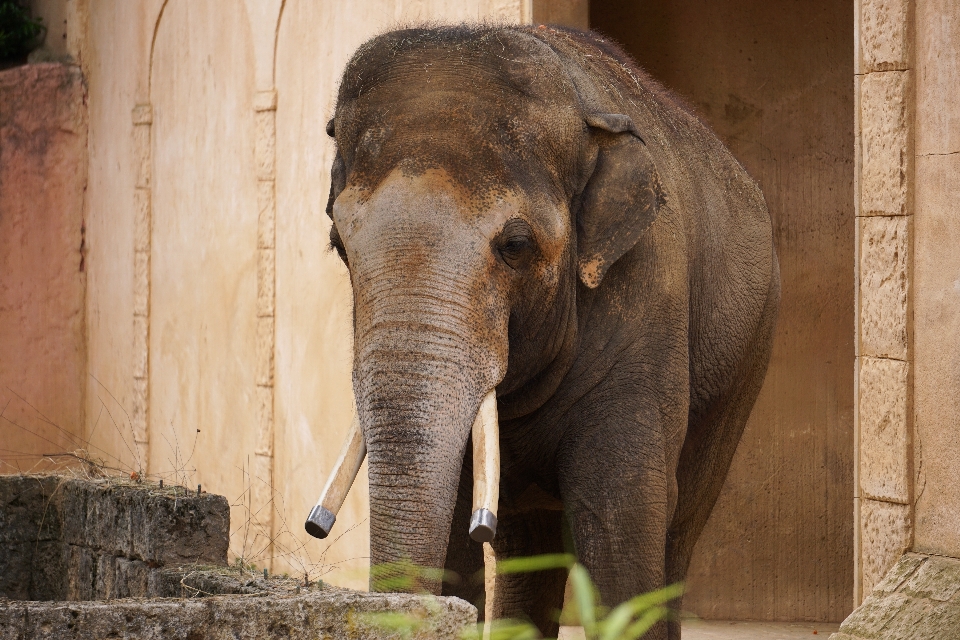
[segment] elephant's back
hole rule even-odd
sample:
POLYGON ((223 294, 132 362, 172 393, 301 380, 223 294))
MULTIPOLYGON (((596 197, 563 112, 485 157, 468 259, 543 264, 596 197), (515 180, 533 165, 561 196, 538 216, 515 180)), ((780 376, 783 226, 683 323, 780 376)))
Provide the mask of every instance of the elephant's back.
POLYGON ((528 28, 528 32, 547 43, 562 57, 582 68, 596 85, 597 92, 616 103, 633 120, 657 168, 666 197, 666 205, 685 232, 684 256, 673 256, 679 268, 686 268, 689 297, 689 322, 691 414, 707 409, 718 399, 723 397, 743 366, 752 360, 758 340, 769 343, 770 336, 768 316, 775 312, 779 295, 779 277, 771 220, 760 188, 712 131, 693 112, 686 104, 640 69, 618 46, 595 33, 553 28, 528 28))

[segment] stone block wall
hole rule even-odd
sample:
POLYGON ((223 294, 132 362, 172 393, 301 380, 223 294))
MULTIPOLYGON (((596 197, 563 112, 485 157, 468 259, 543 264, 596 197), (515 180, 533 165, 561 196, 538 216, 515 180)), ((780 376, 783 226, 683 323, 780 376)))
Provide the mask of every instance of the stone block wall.
POLYGON ((911 279, 913 240, 913 132, 912 3, 908 0, 859 0, 857 9, 855 85, 856 89, 857 171, 856 195, 857 237, 856 445, 857 449, 855 499, 856 536, 855 604, 867 596, 912 542, 912 406, 911 279))
POLYGON ((860 0, 857 14, 858 180, 858 316, 857 503, 858 563, 857 604, 868 596, 905 550, 960 558, 960 437, 956 428, 960 407, 960 279, 960 259, 956 250, 960 237, 960 88, 960 4, 946 0, 860 0))
POLYGON ((402 594, 360 593, 285 577, 269 577, 247 567, 226 565, 229 533, 229 505, 222 496, 115 479, 86 480, 59 476, 17 476, 0 476, 0 640, 47 639, 95 640, 102 638, 179 639, 295 638, 380 639, 393 638, 456 639, 477 620, 477 609, 461 599, 402 594), (412 627, 409 634, 376 617, 381 614, 401 615, 412 627))
POLYGON ((162 570, 187 565, 226 565, 229 536, 229 505, 223 496, 193 493, 179 486, 162 490, 109 480, 91 481, 52 476, 0 476, 0 596, 21 600, 91 600, 154 595, 169 591, 162 570))

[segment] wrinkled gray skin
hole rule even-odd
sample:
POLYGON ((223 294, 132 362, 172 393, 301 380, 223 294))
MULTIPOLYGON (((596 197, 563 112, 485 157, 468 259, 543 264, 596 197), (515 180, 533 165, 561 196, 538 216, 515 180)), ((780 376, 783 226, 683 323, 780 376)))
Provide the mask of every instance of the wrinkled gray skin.
MULTIPOLYGON (((363 44, 346 69, 329 129, 337 144, 330 203, 331 242, 348 265, 354 293, 354 385, 360 422, 368 445, 372 564, 408 559, 421 566, 449 568, 465 578, 457 585, 422 579, 417 588, 482 600, 482 548, 467 535, 472 489, 471 426, 484 394, 496 387, 501 425, 502 476, 498 534, 493 544, 499 559, 563 551, 569 541, 608 605, 685 578, 694 544, 715 502, 766 370, 779 298, 779 277, 770 221, 760 189, 711 132, 613 46, 592 34, 543 28, 463 26, 395 31, 363 44)), ((494 606, 497 616, 528 617, 554 635, 566 577, 556 571, 499 578, 494 606)), ((680 637, 673 623, 655 628, 649 638, 680 637)))

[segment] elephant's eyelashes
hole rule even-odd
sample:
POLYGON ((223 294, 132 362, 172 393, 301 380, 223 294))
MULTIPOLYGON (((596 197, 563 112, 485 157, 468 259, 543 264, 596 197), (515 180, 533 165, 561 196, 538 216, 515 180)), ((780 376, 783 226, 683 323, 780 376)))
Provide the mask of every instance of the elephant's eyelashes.
POLYGON ((331 226, 329 237, 330 239, 330 248, 336 250, 342 261, 346 264, 348 264, 345 248, 343 244, 336 225, 331 226))
POLYGON ((527 222, 520 219, 509 220, 499 235, 496 242, 497 251, 505 263, 513 269, 518 269, 524 266, 533 252, 534 246, 531 229, 527 222))

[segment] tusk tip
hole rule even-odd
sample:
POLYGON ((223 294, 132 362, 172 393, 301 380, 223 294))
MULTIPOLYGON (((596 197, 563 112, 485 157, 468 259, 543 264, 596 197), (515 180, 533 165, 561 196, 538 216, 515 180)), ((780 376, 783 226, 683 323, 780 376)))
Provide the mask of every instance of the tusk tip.
POLYGON ((475 511, 471 518, 469 532, 470 537, 474 540, 482 543, 492 541, 496 535, 497 523, 497 518, 489 509, 482 508, 475 511))
POLYGON ((305 530, 312 536, 319 539, 323 539, 328 536, 336 520, 336 515, 327 509, 320 505, 316 505, 312 510, 308 518, 305 523, 305 530))

